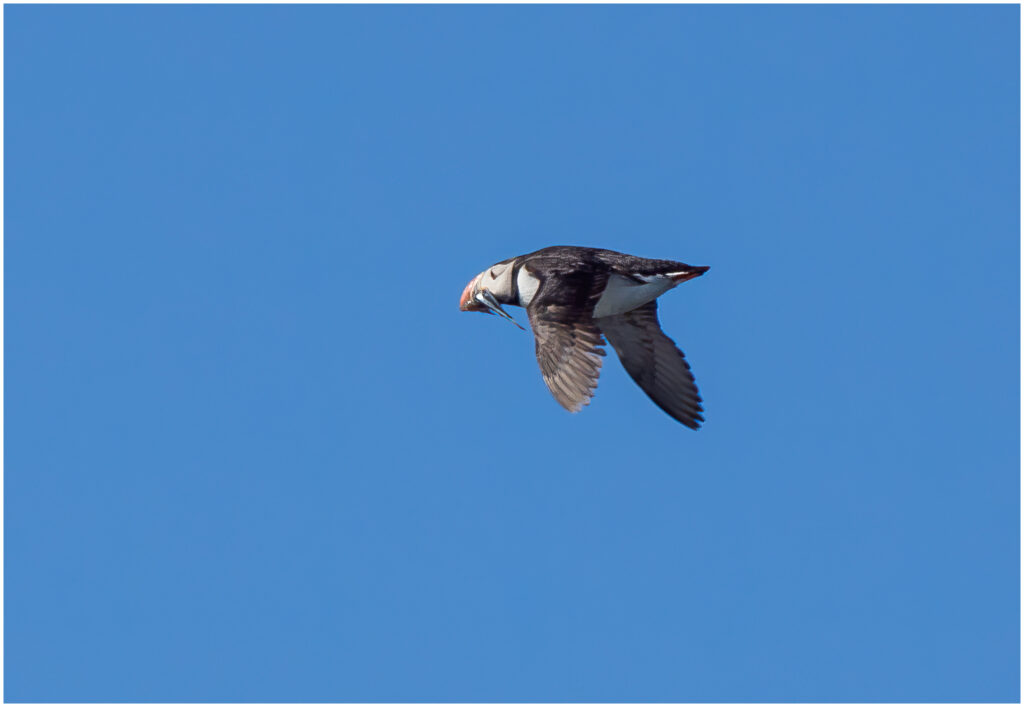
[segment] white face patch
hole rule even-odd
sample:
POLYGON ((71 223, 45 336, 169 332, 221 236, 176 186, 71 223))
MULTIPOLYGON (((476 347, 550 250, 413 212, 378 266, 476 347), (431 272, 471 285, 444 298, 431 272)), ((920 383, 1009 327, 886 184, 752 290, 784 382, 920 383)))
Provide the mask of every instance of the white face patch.
POLYGON ((511 280, 512 270, 509 263, 500 263, 490 267, 479 275, 479 279, 478 290, 487 290, 499 298, 508 298, 512 295, 511 280))

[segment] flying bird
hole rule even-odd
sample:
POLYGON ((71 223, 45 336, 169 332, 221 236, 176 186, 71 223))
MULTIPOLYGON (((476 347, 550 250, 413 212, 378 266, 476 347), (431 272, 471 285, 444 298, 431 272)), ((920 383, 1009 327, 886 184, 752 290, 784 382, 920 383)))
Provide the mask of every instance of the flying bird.
POLYGON ((604 337, 611 344, 629 375, 662 410, 687 427, 698 429, 703 421, 702 401, 685 356, 662 330, 657 317, 657 298, 681 283, 704 274, 709 268, 670 260, 648 259, 603 249, 568 246, 553 246, 496 263, 473 278, 461 294, 460 310, 494 313, 519 325, 501 305, 525 307, 535 336, 536 353, 544 381, 555 399, 570 412, 577 412, 590 402, 596 388, 604 353, 604 337))

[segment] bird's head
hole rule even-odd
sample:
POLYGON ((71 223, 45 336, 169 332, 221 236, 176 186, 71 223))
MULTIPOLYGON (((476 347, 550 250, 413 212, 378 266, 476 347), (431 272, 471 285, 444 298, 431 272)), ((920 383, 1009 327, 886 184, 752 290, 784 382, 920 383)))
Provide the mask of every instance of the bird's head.
POLYGON ((460 310, 465 311, 490 311, 490 307, 480 301, 480 296, 485 293, 489 293, 499 302, 505 304, 517 304, 512 300, 513 286, 512 278, 513 274, 512 258, 495 264, 474 277, 465 288, 460 299, 460 310))
POLYGON ((511 261, 503 261, 482 272, 472 279, 464 289, 460 299, 460 311, 476 311, 495 314, 509 320, 522 330, 523 327, 500 306, 504 304, 516 304, 512 299, 512 274, 511 261))

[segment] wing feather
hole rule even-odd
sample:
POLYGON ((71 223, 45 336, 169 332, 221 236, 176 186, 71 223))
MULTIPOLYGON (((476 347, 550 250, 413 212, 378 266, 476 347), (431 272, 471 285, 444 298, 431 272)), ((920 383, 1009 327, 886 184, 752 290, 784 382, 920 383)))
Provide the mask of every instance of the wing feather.
POLYGON ((577 412, 589 403, 596 389, 605 352, 603 336, 591 314, 608 276, 602 274, 586 275, 575 271, 566 277, 556 278, 543 282, 527 309, 535 337, 537 357, 544 381, 557 402, 571 412, 577 412))
POLYGON ((536 353, 544 381, 557 401, 570 412, 577 412, 589 403, 597 386, 604 350, 600 347, 603 341, 599 330, 592 319, 572 319, 564 309, 554 306, 531 312, 530 317, 536 340, 536 353))
POLYGON ((618 355, 626 371, 653 401, 674 419, 691 428, 698 429, 704 420, 702 402, 693 375, 683 353, 661 329, 657 315, 656 300, 628 312, 594 320, 618 355))

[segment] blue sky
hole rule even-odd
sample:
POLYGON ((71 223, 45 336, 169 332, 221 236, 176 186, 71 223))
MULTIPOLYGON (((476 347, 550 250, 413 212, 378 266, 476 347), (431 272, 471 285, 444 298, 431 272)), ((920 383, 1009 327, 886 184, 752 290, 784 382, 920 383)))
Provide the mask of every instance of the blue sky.
POLYGON ((5 7, 5 309, 5 669, 7 701, 751 701, 1017 701, 1019 696, 1019 9, 1015 6, 488 6, 36 6, 5 7), (495 318, 457 311, 463 285, 490 263, 551 244, 591 245, 712 267, 661 300, 662 324, 687 353, 706 401, 707 427, 694 434, 654 407, 610 355, 594 403, 578 416, 563 412, 542 385, 530 336, 495 318))

